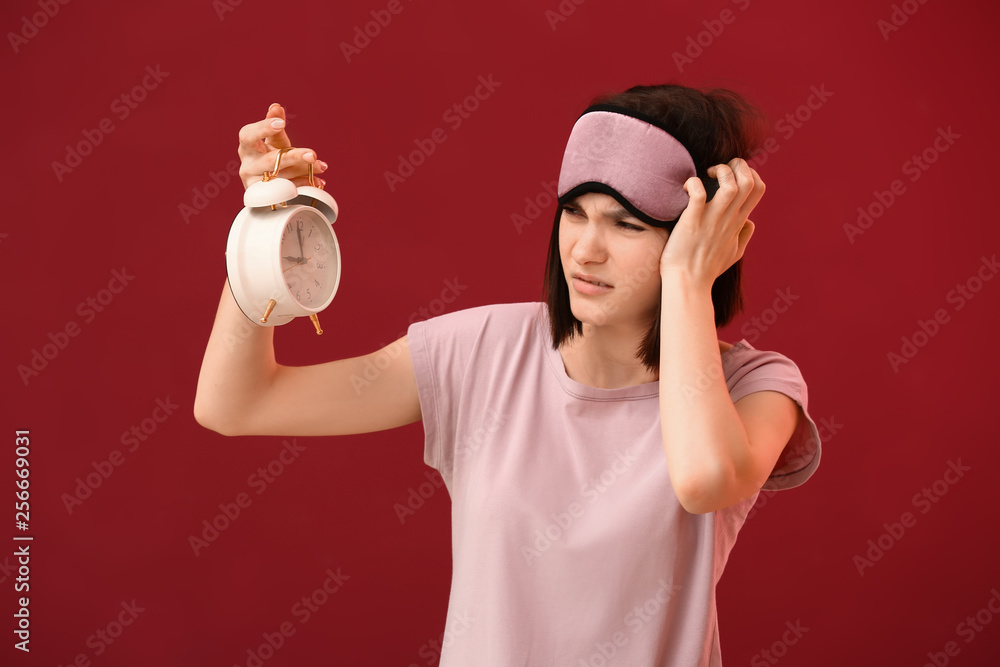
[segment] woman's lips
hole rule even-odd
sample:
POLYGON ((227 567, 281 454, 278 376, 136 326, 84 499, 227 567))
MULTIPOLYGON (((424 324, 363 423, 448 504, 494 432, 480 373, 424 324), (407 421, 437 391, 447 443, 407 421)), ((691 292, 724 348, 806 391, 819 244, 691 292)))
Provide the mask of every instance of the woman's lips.
POLYGON ((590 295, 600 295, 605 294, 612 290, 613 286, 606 284, 597 284, 602 282, 590 276, 575 275, 573 279, 574 289, 581 294, 590 295))

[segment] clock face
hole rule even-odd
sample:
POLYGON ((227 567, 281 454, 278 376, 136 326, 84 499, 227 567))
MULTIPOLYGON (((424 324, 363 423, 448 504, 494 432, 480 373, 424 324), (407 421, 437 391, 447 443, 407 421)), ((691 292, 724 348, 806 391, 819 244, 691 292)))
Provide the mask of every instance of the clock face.
POLYGON ((324 305, 336 287, 338 275, 336 242, 328 225, 318 214, 311 214, 306 210, 301 210, 292 216, 282 231, 280 252, 283 277, 290 294, 302 307, 317 308, 324 305))

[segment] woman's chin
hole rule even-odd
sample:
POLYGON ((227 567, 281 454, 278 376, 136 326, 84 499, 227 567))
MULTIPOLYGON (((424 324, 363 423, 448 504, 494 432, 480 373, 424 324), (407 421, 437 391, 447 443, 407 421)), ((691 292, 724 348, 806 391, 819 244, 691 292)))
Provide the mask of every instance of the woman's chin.
POLYGON ((655 309, 645 313, 637 313, 612 300, 602 300, 600 302, 571 298, 570 309, 574 317, 585 325, 596 326, 621 325, 637 326, 645 328, 655 321, 656 313, 655 309))
POLYGON ((607 305, 611 303, 606 304, 590 303, 578 301, 571 301, 571 312, 575 318, 585 325, 600 326, 607 325, 612 318, 611 317, 616 309, 607 305))

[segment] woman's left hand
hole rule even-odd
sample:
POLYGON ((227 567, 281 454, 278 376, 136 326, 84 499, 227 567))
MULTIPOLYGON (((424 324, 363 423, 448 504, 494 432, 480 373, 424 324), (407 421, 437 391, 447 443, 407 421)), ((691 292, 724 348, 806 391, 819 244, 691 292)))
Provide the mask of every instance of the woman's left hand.
POLYGON ((720 186, 711 201, 706 202, 706 192, 700 178, 692 177, 683 185, 689 196, 689 203, 669 236, 660 259, 660 274, 664 279, 669 274, 679 272, 710 289, 716 278, 741 258, 754 230, 754 224, 748 217, 763 195, 766 187, 758 174, 740 157, 727 163, 713 166, 706 171, 708 175, 718 180, 720 186))

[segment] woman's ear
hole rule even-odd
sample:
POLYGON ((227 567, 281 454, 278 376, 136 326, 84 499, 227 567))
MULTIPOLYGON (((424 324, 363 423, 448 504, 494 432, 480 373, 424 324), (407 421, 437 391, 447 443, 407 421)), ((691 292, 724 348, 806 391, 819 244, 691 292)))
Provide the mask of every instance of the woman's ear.
POLYGON ((738 240, 738 244, 736 260, 734 262, 742 259, 745 249, 748 244, 751 237, 752 237, 755 227, 754 223, 748 218, 745 222, 739 233, 738 240))

